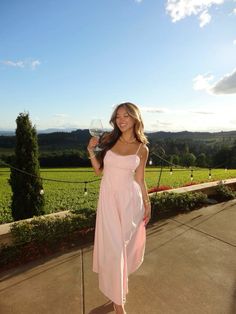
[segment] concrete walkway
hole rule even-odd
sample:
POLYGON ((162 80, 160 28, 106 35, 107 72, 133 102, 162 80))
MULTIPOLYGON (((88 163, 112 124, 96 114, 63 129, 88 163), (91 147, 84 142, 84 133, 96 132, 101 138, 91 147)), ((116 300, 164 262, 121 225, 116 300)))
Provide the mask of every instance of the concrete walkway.
MULTIPOLYGON (((138 270, 129 277, 129 290, 126 307, 127 314, 236 314, 236 200, 210 206, 155 223, 147 229, 147 242, 144 262, 138 270)), ((85 248, 75 249, 64 254, 58 254, 46 259, 31 263, 6 272, 0 275, 0 314, 99 314, 114 313, 111 305, 98 289, 98 283, 97 274, 92 272, 92 245, 85 248)))

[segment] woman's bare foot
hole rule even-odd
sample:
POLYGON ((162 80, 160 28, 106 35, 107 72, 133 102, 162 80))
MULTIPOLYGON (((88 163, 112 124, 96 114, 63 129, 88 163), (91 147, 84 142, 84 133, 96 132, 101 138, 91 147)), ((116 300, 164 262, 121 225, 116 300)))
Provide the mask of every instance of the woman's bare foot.
POLYGON ((126 314, 125 310, 123 305, 119 305, 113 302, 113 307, 115 311, 116 314, 126 314))

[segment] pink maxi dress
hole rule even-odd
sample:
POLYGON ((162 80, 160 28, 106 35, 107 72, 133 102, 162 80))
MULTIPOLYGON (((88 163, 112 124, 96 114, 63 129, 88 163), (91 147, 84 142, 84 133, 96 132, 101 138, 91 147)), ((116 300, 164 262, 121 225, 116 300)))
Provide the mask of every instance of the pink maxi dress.
POLYGON ((103 177, 101 181, 97 211, 94 243, 93 256, 93 271, 98 273, 99 287, 104 295, 117 304, 121 305, 126 302, 126 295, 128 292, 128 275, 138 269, 143 262, 146 242, 146 228, 143 219, 145 210, 140 186, 134 179, 135 171, 141 161, 137 154, 142 144, 141 143, 136 154, 128 155, 120 155, 108 150, 105 156, 104 161, 103 177))

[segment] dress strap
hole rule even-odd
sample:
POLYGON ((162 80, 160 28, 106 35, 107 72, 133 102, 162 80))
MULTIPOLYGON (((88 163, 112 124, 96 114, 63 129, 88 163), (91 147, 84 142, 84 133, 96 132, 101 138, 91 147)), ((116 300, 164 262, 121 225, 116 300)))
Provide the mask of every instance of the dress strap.
POLYGON ((136 150, 136 155, 137 155, 143 143, 140 143, 140 144, 137 151, 136 150))

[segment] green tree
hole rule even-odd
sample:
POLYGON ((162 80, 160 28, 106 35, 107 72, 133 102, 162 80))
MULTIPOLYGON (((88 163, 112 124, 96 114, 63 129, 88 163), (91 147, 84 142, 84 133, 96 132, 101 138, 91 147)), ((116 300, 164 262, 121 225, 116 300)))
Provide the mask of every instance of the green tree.
POLYGON ((201 167, 207 167, 207 161, 206 154, 204 153, 202 153, 198 155, 196 161, 196 166, 201 167))
POLYGON ((214 166, 217 167, 230 167, 227 165, 230 165, 231 157, 232 152, 229 146, 225 145, 221 147, 220 150, 217 151, 213 157, 214 162, 214 166))
POLYGON ((16 120, 17 125, 16 132, 16 141, 14 161, 14 167, 21 170, 22 172, 12 168, 9 182, 12 189, 12 197, 11 202, 12 216, 14 220, 20 220, 44 214, 44 199, 42 182, 39 177, 40 173, 38 157, 38 147, 37 136, 35 127, 33 127, 29 118, 29 114, 25 113, 20 113, 16 120), (23 172, 31 173, 29 175, 23 172))
POLYGON ((192 153, 186 153, 182 155, 181 162, 183 166, 185 166, 189 167, 190 166, 194 166, 195 164, 196 158, 194 154, 192 153))
POLYGON ((171 154, 170 162, 174 164, 175 165, 179 165, 180 163, 180 159, 178 155, 174 154, 172 156, 171 154))
POLYGON ((186 143, 184 143, 184 147, 183 152, 185 154, 189 154, 189 145, 186 143))
POLYGON ((236 167, 236 140, 235 143, 233 147, 232 146, 231 155, 231 160, 230 167, 235 169, 236 167))

